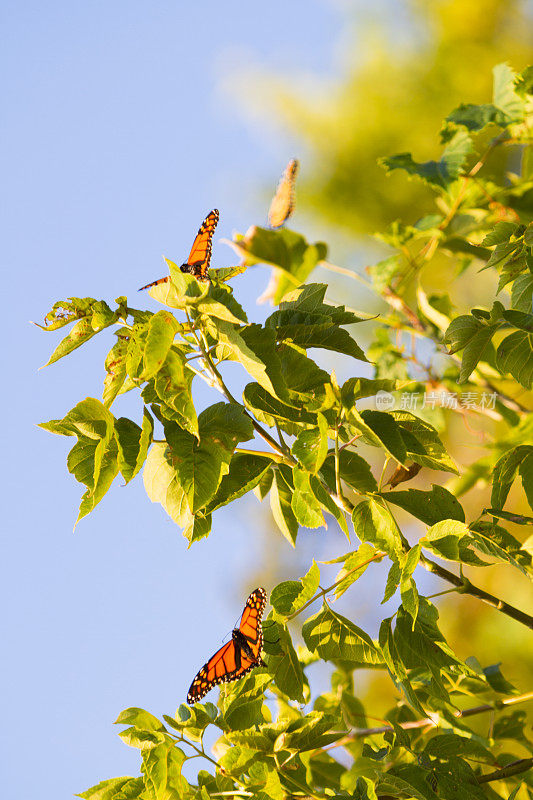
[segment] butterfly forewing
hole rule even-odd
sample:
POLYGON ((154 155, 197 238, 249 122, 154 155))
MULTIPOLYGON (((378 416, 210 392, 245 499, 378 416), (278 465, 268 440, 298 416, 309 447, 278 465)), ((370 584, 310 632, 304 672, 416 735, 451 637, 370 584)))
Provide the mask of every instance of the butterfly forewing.
MULTIPOLYGON (((219 213, 218 209, 213 209, 206 217, 199 229, 186 262, 180 266, 181 271, 192 274, 200 280, 209 280, 208 273, 211 258, 212 248, 212 238, 219 219, 219 213)), ((170 276, 166 276, 141 287, 140 291, 145 290, 170 280, 170 276)))
POLYGON ((201 279, 208 279, 208 272, 212 250, 212 238, 219 219, 219 213, 217 209, 213 209, 206 217, 199 229, 196 237, 194 241, 186 263, 182 264, 180 268, 183 272, 189 272, 201 279))
POLYGON ((261 657, 261 651, 263 638, 261 620, 266 604, 266 593, 264 589, 258 588, 251 593, 246 602, 238 629, 234 630, 232 634, 232 640, 218 650, 200 670, 191 684, 187 697, 187 702, 192 705, 203 698, 215 685, 239 679, 256 667, 263 665, 261 657))

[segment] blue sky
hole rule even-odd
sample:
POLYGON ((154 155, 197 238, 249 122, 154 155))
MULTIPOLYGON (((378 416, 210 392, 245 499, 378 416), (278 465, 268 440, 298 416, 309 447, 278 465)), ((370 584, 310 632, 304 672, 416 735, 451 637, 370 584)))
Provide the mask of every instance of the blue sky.
MULTIPOLYGON (((139 477, 125 489, 117 482, 95 512, 72 531, 82 488, 66 471, 65 458, 71 442, 34 427, 39 421, 60 417, 80 399, 101 394, 104 357, 112 342, 105 333, 65 360, 38 372, 61 335, 40 333, 28 320, 40 321, 55 300, 72 295, 108 299, 126 294, 132 302, 156 308, 151 298, 136 295, 137 287, 164 273, 162 253, 178 261, 187 251, 204 214, 216 205, 222 213, 214 248, 214 266, 234 264, 232 252, 216 240, 264 220, 263 187, 276 182, 293 149, 283 136, 245 122, 226 87, 231 70, 243 74, 252 63, 296 73, 336 74, 335 48, 345 22, 338 7, 325 1, 250 3, 110 2, 8 2, 3 3, 4 124, 2 128, 4 200, 3 264, 7 341, 2 402, 6 449, 2 461, 4 498, 3 637, 8 657, 1 660, 5 693, 3 727, 9 751, 2 782, 3 793, 12 800, 67 798, 109 776, 138 773, 139 755, 120 741, 112 723, 122 709, 132 704, 170 715, 184 698, 194 673, 232 627, 248 588, 247 573, 260 549, 255 535, 269 524, 254 497, 218 514, 213 536, 191 549, 160 507, 149 503, 139 477)), ((240 281, 239 298, 259 320, 267 311, 254 302, 268 275, 252 271, 240 281)), ((116 411, 138 417, 140 409, 127 397, 116 411)), ((336 554, 347 547, 335 534, 336 554)), ((285 548, 288 569, 294 556, 285 548)), ((199 400, 218 402, 217 394, 199 400)))
MULTIPOLYGON (((343 74, 339 46, 347 25, 341 3, 323 0, 261 4, 152 2, 15 2, 3 3, 4 40, 0 58, 6 79, 2 136, 4 195, 3 267, 7 340, 2 398, 5 447, 1 470, 4 496, 3 638, 7 655, 2 661, 5 765, 1 789, 10 800, 62 800, 110 776, 139 773, 139 754, 122 743, 112 722, 127 706, 141 706, 158 715, 174 713, 197 670, 233 627, 248 591, 261 582, 272 589, 261 563, 265 536, 275 536, 268 512, 251 496, 216 513, 212 536, 191 548, 162 509, 148 500, 140 477, 124 488, 118 479, 97 509, 72 532, 82 488, 66 470, 65 457, 73 441, 50 435, 34 426, 41 421, 62 416, 83 397, 101 395, 104 357, 115 339, 105 333, 57 364, 39 371, 62 334, 44 334, 28 322, 41 320, 54 301, 73 295, 109 300, 125 293, 133 306, 157 308, 137 287, 164 274, 163 253, 180 264, 204 215, 215 206, 222 212, 214 243, 213 266, 233 265, 235 256, 218 240, 266 219, 266 187, 274 187, 296 144, 275 123, 245 119, 231 76, 250 77, 256 67, 284 72, 291 82, 304 75, 335 80, 343 74)), ((282 560, 288 575, 300 575, 309 567, 309 544, 317 558, 330 559, 349 549, 342 535, 332 525, 327 532, 302 533, 304 558, 281 541, 282 560)), ((255 304, 269 277, 260 267, 239 278, 236 290, 251 319, 262 320, 270 309, 255 304)), ((375 636, 371 589, 376 572, 359 582, 349 601, 359 623, 375 636)), ((129 394, 115 403, 114 412, 140 419, 140 406, 129 394)), ((196 394, 200 407, 221 399, 201 387, 196 394)), ((319 239, 327 232, 309 228, 296 214, 295 227, 319 239)))

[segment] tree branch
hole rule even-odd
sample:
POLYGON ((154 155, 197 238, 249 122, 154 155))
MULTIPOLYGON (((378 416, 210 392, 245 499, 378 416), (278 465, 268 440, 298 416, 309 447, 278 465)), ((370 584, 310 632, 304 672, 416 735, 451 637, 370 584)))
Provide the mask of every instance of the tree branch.
POLYGON ((421 554, 420 562, 427 570, 437 575, 457 587, 461 593, 470 595, 479 599, 529 628, 533 630, 533 617, 509 604, 499 598, 472 584, 468 579, 460 577, 421 554))
POLYGON ((497 780, 501 780, 526 771, 533 767, 533 758, 528 758, 515 761, 500 769, 486 775, 480 776, 477 779, 477 783, 481 784, 497 780))
MULTIPOLYGON (((533 692, 529 692, 519 696, 497 701, 493 703, 480 705, 469 709, 455 711, 453 716, 458 719, 464 718, 486 712, 498 710, 516 704, 533 700, 533 692)), ((400 723, 400 727, 405 730, 414 730, 429 727, 439 727, 441 721, 437 713, 431 717, 427 717, 423 719, 400 723)), ((392 726, 387 725, 370 728, 353 729, 344 741, 373 735, 382 734, 394 730, 392 726)))

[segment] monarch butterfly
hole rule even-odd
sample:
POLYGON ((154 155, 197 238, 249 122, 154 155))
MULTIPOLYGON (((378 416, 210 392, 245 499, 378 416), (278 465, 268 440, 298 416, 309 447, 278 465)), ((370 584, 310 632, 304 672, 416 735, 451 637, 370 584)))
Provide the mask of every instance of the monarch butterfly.
POLYGON ((294 209, 294 195, 295 181, 299 166, 297 159, 290 159, 279 183, 275 194, 272 200, 268 214, 268 219, 269 225, 273 228, 281 227, 284 223, 291 215, 294 209))
POLYGON ((247 674, 256 667, 265 665, 261 657, 263 638, 261 619, 266 605, 266 591, 262 588, 256 588, 247 599, 238 628, 232 630, 232 640, 224 645, 209 659, 199 671, 192 682, 187 695, 187 703, 192 705, 202 699, 215 685, 236 680, 247 674))
MULTIPOLYGON (((210 263, 212 248, 212 239, 214 231, 219 220, 219 213, 218 209, 213 209, 206 217, 199 229, 186 262, 180 266, 181 271, 192 274, 200 280, 205 281, 209 281, 208 272, 210 263)), ((141 287, 140 291, 147 289, 170 280, 169 276, 166 276, 141 287)))

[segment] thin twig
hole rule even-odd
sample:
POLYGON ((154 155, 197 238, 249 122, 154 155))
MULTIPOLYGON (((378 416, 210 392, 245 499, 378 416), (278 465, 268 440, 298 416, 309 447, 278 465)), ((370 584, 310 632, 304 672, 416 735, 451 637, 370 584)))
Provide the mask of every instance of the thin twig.
POLYGON ((329 587, 325 589, 322 589, 318 592, 308 601, 302 606, 291 614, 285 618, 290 621, 304 610, 318 599, 325 596, 338 585, 344 581, 352 574, 373 561, 381 560, 386 555, 384 552, 378 551, 370 558, 359 564, 336 581, 329 587))
MULTIPOLYGON (((455 718, 460 719, 479 714, 497 710, 516 704, 533 700, 533 692, 529 692, 522 695, 502 700, 496 701, 491 704, 485 704, 463 710, 457 710, 452 714, 455 718)), ((356 728, 352 729, 349 735, 345 737, 345 742, 352 739, 381 734, 394 730, 393 726, 389 725, 367 728, 356 728)), ((431 727, 439 727, 441 721, 437 713, 431 717, 427 717, 423 719, 405 722, 398 725, 405 730, 413 730, 431 727)))

